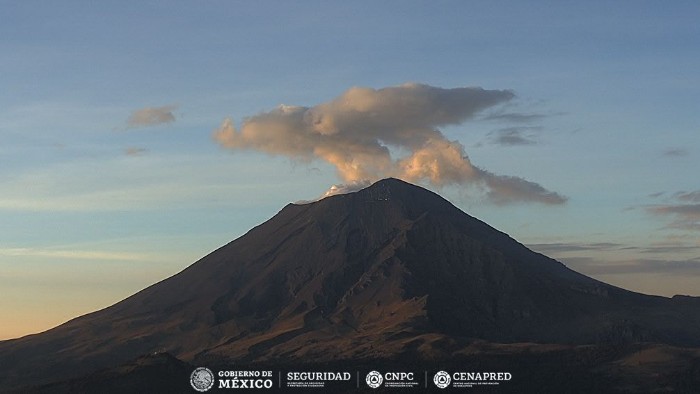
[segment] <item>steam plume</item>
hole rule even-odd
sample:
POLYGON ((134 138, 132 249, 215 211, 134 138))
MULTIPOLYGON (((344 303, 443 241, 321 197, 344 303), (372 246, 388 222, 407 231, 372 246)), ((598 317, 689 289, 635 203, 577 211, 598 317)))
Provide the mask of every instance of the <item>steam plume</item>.
POLYGON ((462 123, 481 110, 506 102, 515 96, 510 90, 487 90, 471 87, 447 89, 420 84, 405 84, 400 86, 375 89, 355 87, 348 90, 334 100, 311 107, 281 105, 276 109, 246 118, 238 132, 229 118, 214 132, 214 138, 224 147, 235 150, 249 149, 306 161, 321 159, 333 165, 344 182, 349 183, 372 181, 391 176, 414 182, 424 181, 439 186, 452 184, 479 185, 487 190, 487 194, 495 203, 508 203, 524 201, 557 204, 565 203, 566 198, 535 183, 516 177, 496 175, 473 165, 459 142, 448 140, 438 128, 462 123), (398 158, 393 157, 396 151, 408 153, 398 158))

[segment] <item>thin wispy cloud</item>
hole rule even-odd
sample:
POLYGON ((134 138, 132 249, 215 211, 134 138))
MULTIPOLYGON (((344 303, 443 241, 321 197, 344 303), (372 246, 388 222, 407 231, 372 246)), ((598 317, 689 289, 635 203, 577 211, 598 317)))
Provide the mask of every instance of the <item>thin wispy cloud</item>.
POLYGON ((487 136, 490 142, 497 145, 506 146, 533 145, 537 143, 534 132, 539 131, 542 129, 541 127, 533 126, 531 127, 510 127, 492 131, 487 136))
POLYGON ((140 156, 146 154, 148 150, 144 148, 136 147, 129 147, 124 150, 124 153, 128 156, 140 156))
POLYGON ((674 196, 677 200, 685 202, 695 202, 700 203, 700 190, 696 191, 688 192, 683 191, 679 192, 677 192, 674 196))
POLYGON ((695 293, 686 287, 664 289, 664 283, 689 280, 700 277, 700 245, 694 237, 668 236, 662 241, 647 243, 605 242, 555 242, 532 244, 526 245, 531 249, 557 259, 574 270, 597 278, 624 288, 630 288, 631 284, 644 282, 653 277, 663 280, 647 284, 645 292, 669 295, 684 293, 695 293))
POLYGON ((685 149, 681 148, 669 148, 664 151, 663 152, 663 156, 670 157, 681 157, 686 156, 690 153, 685 149))
POLYGON ((487 115, 482 119, 484 120, 503 121, 513 123, 527 123, 536 121, 541 120, 547 117, 547 115, 539 113, 530 113, 508 112, 499 112, 497 113, 492 113, 487 115))
POLYGON ((638 248, 641 253, 650 254, 664 254, 691 253, 700 253, 700 245, 690 245, 670 244, 668 245, 656 245, 645 247, 638 248))
POLYGON ((567 198, 523 178, 495 174, 472 164, 461 143, 447 139, 438 128, 460 124, 472 118, 480 111, 497 106, 512 99, 515 95, 509 90, 489 90, 471 87, 448 89, 419 84, 405 84, 400 86, 376 89, 354 87, 348 90, 335 99, 312 107, 282 105, 275 109, 247 118, 237 131, 232 120, 226 119, 213 136, 224 147, 234 150, 252 150, 308 162, 317 159, 328 162, 335 167, 340 178, 346 183, 362 181, 374 181, 391 176, 414 182, 426 182, 436 186, 456 184, 483 187, 490 200, 498 204, 521 202, 536 202, 546 204, 563 204, 567 198), (396 151, 407 153, 397 158, 396 151))
POLYGON ((638 259, 618 261, 604 262, 589 258, 581 257, 583 258, 567 258, 561 259, 568 265, 570 265, 576 269, 589 275, 619 275, 642 274, 650 274, 689 275, 696 276, 700 275, 700 259, 674 260, 650 259, 638 259))
POLYGON ((127 121, 127 127, 131 128, 150 127, 159 125, 172 123, 175 122, 176 118, 173 111, 177 109, 177 105, 165 105, 167 106, 155 107, 147 107, 133 111, 128 120, 127 121))
POLYGON ((0 201, 0 211, 83 212, 99 212, 116 211, 129 212, 187 206, 195 207, 237 204, 248 201, 244 197, 249 194, 244 181, 268 172, 273 166, 268 163, 261 163, 254 169, 249 170, 245 177, 237 176, 219 165, 218 159, 203 155, 189 154, 178 155, 144 155, 139 160, 123 155, 96 159, 88 158, 67 163, 58 163, 30 170, 20 171, 4 178, 1 186, 0 201))
POLYGON ((555 242, 553 243, 548 243, 528 244, 527 246, 533 250, 550 255, 564 254, 580 252, 617 252, 621 251, 634 252, 645 254, 664 254, 693 253, 700 252, 700 245, 689 245, 684 243, 672 242, 661 243, 644 246, 638 246, 607 242, 588 243, 572 242, 555 242))
POLYGON ((670 219, 670 223, 666 226, 673 229, 692 230, 700 231, 700 190, 695 191, 683 191, 673 194, 671 203, 667 204, 660 204, 646 207, 648 213, 670 219))
POLYGON ((532 249, 546 254, 555 253, 561 253, 585 251, 602 251, 619 250, 625 247, 624 245, 617 243, 609 243, 551 243, 529 244, 528 247, 532 249))
POLYGON ((656 206, 648 208, 649 211, 655 214, 670 217, 674 220, 667 226, 670 228, 693 230, 700 230, 700 204, 678 204, 676 205, 668 205, 656 206))

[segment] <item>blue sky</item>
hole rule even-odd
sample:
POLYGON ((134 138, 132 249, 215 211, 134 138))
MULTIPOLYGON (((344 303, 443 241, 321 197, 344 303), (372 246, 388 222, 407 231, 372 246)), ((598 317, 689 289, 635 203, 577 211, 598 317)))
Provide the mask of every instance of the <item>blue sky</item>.
POLYGON ((457 141, 473 164, 491 173, 522 178, 568 198, 564 204, 514 203, 494 204, 467 184, 424 185, 443 194, 462 209, 538 250, 596 278, 637 291, 664 295, 700 293, 700 197, 697 170, 700 166, 700 31, 698 2, 331 2, 233 1, 129 2, 0 2, 0 233, 0 339, 44 330, 79 314, 102 308, 170 275, 275 214, 288 202, 318 197, 333 184, 343 182, 333 166, 322 160, 303 161, 249 149, 227 150, 212 137, 228 117, 239 130, 246 119, 259 119, 282 104, 310 107, 329 102, 354 87, 378 89, 416 83, 447 89, 466 87, 513 91, 517 97, 454 125, 439 127, 446 140, 457 141))

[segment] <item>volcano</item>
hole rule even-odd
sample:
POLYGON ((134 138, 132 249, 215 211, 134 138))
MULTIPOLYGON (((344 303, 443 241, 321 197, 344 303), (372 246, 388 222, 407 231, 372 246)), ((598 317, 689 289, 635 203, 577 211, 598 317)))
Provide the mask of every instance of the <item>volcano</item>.
POLYGON ((270 364, 395 359, 401 355, 436 360, 450 356, 477 340, 492 343, 518 343, 574 345, 609 343, 655 343, 686 347, 700 346, 700 300, 692 297, 662 297, 643 295, 612 286, 570 270, 561 263, 531 250, 499 231, 463 212, 437 194, 397 179, 386 179, 358 192, 329 197, 311 204, 288 204, 274 217, 169 278, 151 286, 110 307, 70 321, 49 331, 0 343, 0 387, 16 388, 28 383, 38 384, 73 378, 127 363, 145 355, 166 353, 193 365, 211 363, 266 363, 270 364))

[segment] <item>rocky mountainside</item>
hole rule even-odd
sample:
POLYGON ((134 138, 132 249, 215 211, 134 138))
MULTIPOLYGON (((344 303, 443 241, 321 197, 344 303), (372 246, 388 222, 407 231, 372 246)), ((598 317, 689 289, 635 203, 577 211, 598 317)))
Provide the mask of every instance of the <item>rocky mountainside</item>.
POLYGON ((513 239, 466 214, 435 193, 396 179, 386 179, 356 193, 333 196, 311 204, 289 204, 272 218, 178 273, 108 308, 75 319, 46 332, 0 343, 0 387, 17 387, 31 380, 35 384, 71 378, 128 362, 146 354, 165 352, 192 364, 219 361, 285 363, 389 358, 404 354, 431 359, 442 358, 476 338, 499 343, 523 342, 573 344, 653 342, 682 346, 700 346, 700 300, 690 297, 666 298, 639 294, 611 286, 574 272, 557 261, 531 251, 513 239))

